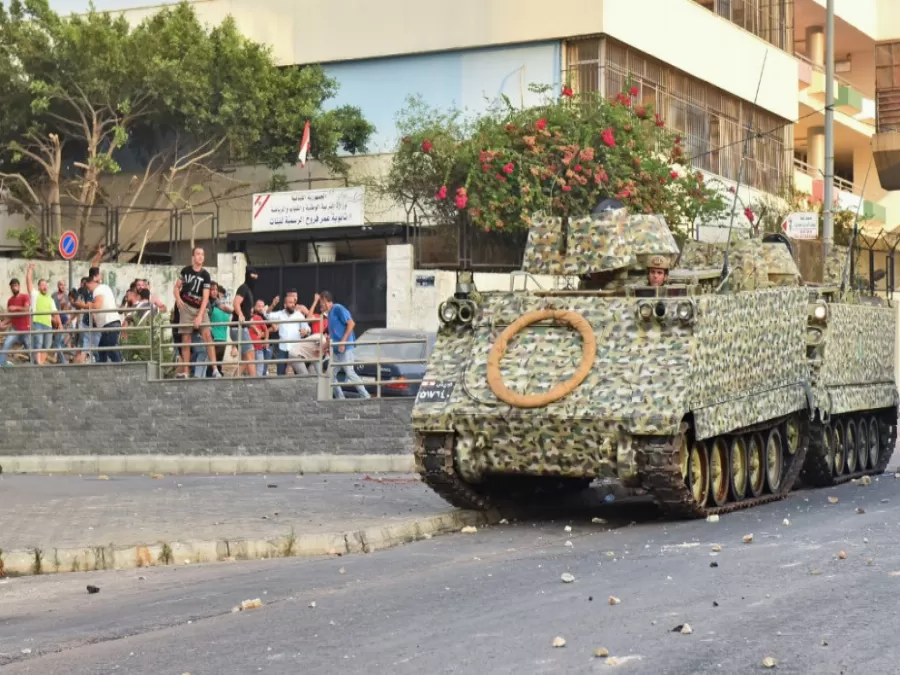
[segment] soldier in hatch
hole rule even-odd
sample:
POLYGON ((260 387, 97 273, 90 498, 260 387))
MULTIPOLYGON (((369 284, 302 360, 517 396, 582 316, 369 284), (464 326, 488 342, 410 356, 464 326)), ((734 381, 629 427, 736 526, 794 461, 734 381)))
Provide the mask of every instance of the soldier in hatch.
POLYGON ((669 260, 665 256, 657 255, 652 255, 648 261, 648 285, 656 287, 665 285, 668 278, 670 266, 669 260))

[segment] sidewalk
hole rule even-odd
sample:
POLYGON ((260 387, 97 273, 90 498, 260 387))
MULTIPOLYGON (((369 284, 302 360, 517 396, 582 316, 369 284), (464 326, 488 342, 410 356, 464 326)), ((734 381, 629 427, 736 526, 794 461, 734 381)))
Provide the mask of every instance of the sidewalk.
POLYGON ((0 474, 0 558, 7 574, 53 573, 95 569, 119 569, 162 564, 175 564, 302 555, 336 555, 377 550, 434 534, 486 522, 482 515, 453 509, 412 475, 318 474, 314 475, 168 476, 25 476, 0 474))

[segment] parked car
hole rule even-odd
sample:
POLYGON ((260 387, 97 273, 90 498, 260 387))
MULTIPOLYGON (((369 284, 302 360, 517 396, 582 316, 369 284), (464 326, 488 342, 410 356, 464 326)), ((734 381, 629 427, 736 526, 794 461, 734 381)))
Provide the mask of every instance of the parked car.
MULTIPOLYGON (((420 380, 424 377, 427 361, 433 349, 437 333, 407 329, 374 328, 365 331, 357 339, 354 350, 355 370, 363 380, 368 393, 374 397, 378 396, 376 381, 377 375, 377 367, 376 363, 364 364, 359 362, 379 360, 379 341, 380 345, 381 380, 381 397, 415 397, 419 391, 420 382, 407 382, 411 380, 420 380), (383 343, 399 340, 417 340, 417 342, 388 344, 383 343), (421 361, 418 363, 393 363, 392 360, 399 361, 421 361)), ((342 386, 345 397, 354 398, 360 396, 353 385, 342 386)), ((336 377, 338 382, 346 382, 346 377, 342 370, 336 377)))

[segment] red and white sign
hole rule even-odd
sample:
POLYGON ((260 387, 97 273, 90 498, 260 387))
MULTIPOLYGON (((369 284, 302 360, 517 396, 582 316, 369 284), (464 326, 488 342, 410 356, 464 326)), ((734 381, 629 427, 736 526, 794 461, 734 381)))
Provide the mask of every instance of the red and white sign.
POLYGON ((253 194, 251 228, 252 232, 325 228, 366 225, 365 216, 365 188, 361 186, 356 187, 253 194))
POLYGON ((819 214, 812 212, 796 212, 788 215, 782 224, 782 228, 788 236, 793 239, 816 239, 819 234, 819 214))

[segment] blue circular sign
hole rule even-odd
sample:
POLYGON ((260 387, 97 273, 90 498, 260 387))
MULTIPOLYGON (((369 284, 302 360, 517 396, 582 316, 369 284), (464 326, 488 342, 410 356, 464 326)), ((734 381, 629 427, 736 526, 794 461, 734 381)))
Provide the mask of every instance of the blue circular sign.
POLYGON ((74 258, 77 253, 79 244, 77 235, 72 231, 66 231, 61 237, 59 241, 59 252, 62 257, 67 260, 74 258))

